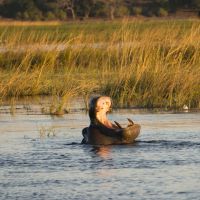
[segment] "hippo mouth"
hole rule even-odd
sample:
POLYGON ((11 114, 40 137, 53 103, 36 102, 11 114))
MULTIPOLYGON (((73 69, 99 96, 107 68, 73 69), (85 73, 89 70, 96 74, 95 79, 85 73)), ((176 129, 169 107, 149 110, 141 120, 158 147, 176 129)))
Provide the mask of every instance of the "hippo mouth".
MULTIPOLYGON (((103 125, 108 128, 115 129, 122 129, 122 127, 119 122, 115 121, 114 122, 115 124, 112 123, 107 117, 107 113, 109 113, 112 109, 112 103, 111 98, 106 96, 101 96, 97 101, 95 109, 96 111, 96 116, 95 116, 98 121, 101 125, 103 125)), ((134 125, 134 123, 131 119, 127 118, 128 120, 128 127, 134 125)))
POLYGON ((100 97, 97 101, 95 109, 95 117, 98 122, 103 125, 107 127, 108 128, 114 128, 112 129, 117 128, 110 122, 112 121, 109 121, 107 117, 107 113, 111 111, 111 107, 112 103, 110 97, 102 96, 104 97, 100 97))

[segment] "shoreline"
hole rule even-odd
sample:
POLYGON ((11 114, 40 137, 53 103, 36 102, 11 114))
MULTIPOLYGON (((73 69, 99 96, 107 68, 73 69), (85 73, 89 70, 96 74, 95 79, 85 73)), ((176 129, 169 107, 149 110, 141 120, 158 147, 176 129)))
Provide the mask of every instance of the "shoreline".
MULTIPOLYGON (((87 110, 83 97, 77 97, 71 98, 71 99, 63 109, 64 111, 64 109, 68 110, 68 112, 60 114, 60 115, 55 113, 51 113, 50 110, 52 106, 58 104, 58 102, 55 103, 55 97, 51 96, 46 96, 40 95, 42 96, 30 96, 22 97, 15 99, 11 98, 4 101, 0 104, 0 114, 9 114, 13 115, 18 114, 34 114, 53 115, 62 116, 66 114, 71 114, 75 113, 86 112, 87 114, 87 110)), ((155 113, 156 114, 170 114, 175 113, 173 114, 190 113, 200 113, 200 109, 198 108, 190 108, 186 109, 182 108, 168 108, 160 107, 148 108, 136 106, 113 106, 111 114, 113 112, 115 113, 120 112, 131 112, 135 114, 151 113, 151 114, 155 113)))

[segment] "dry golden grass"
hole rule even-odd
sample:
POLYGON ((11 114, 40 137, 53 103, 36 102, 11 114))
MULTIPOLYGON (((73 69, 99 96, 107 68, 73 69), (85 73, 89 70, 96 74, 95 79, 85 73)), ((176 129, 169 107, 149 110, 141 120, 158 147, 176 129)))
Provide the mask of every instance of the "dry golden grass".
POLYGON ((21 21, 5 20, 7 21, 3 20, 1 21, 0 22, 0 26, 5 26, 3 27, 8 26, 56 26, 62 24, 62 22, 58 21, 21 21))
MULTIPOLYGON (((83 31, 79 33, 67 35, 67 37, 61 40, 59 31, 55 33, 52 41, 52 34, 48 33, 41 35, 36 32, 26 35, 26 39, 24 39, 25 30, 23 28, 14 32, 10 32, 4 48, 7 48, 8 52, 1 52, 0 61, 0 92, 1 98, 12 96, 37 95, 45 94, 59 97, 55 107, 51 109, 50 113, 62 113, 64 108, 69 100, 75 96, 83 96, 87 106, 87 99, 93 93, 105 94, 111 96, 118 105, 123 106, 164 107, 182 107, 185 103, 191 107, 199 107, 200 101, 200 26, 199 22, 191 22, 190 26, 181 22, 181 24, 171 22, 155 26, 142 27, 151 22, 140 22, 131 23, 127 22, 122 22, 120 28, 114 31, 95 33, 83 31)), ((0 34, 0 38, 4 38, 5 30, 0 34)))

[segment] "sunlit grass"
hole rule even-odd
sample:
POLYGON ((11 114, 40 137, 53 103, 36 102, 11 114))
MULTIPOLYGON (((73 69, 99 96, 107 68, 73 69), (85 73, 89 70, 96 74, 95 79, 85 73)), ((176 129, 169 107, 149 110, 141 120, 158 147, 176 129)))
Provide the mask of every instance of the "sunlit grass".
POLYGON ((42 29, 39 24, 35 27, 26 25, 10 26, 3 25, 0 29, 0 38, 2 42, 0 56, 0 92, 1 98, 40 95, 53 95, 57 99, 49 109, 49 113, 60 115, 66 112, 67 103, 72 98, 76 96, 83 96, 87 108, 88 99, 91 94, 102 94, 111 96, 117 104, 119 106, 160 107, 170 108, 175 107, 181 107, 185 104, 191 107, 200 107, 200 25, 198 21, 176 21, 142 21, 104 22, 55 25, 54 29, 48 25, 42 29))

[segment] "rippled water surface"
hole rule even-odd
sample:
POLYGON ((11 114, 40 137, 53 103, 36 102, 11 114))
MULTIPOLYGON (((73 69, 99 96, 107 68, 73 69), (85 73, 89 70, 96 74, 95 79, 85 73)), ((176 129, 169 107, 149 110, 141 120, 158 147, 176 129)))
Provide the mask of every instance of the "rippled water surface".
POLYGON ((141 124, 142 128, 141 134, 136 143, 131 145, 99 146, 81 145, 81 130, 89 124, 88 116, 83 112, 74 112, 67 114, 60 118, 36 113, 17 113, 12 116, 8 113, 0 113, 0 199, 82 199, 188 199, 200 199, 200 113, 182 113, 176 114, 172 113, 158 114, 145 112, 141 113, 137 113, 133 110, 121 110, 112 112, 109 118, 120 122, 125 125, 127 117, 141 124))

